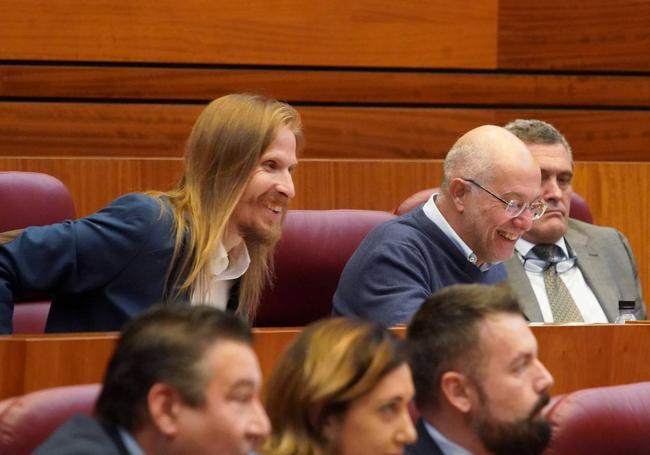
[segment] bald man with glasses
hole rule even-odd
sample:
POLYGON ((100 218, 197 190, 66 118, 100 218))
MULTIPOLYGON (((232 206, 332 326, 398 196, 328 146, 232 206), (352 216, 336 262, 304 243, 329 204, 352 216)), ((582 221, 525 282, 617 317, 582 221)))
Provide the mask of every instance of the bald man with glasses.
POLYGON ((511 286, 517 295, 528 320, 536 322, 571 323, 598 323, 615 322, 619 312, 619 302, 624 301, 633 305, 636 319, 646 319, 646 314, 635 259, 625 236, 613 228, 597 226, 568 218, 572 194, 573 162, 571 148, 565 137, 552 125, 544 121, 533 119, 527 120, 517 119, 504 127, 523 140, 542 170, 542 197, 548 207, 544 214, 516 244, 516 254, 506 264, 511 286))
POLYGON ((356 317, 376 321, 387 326, 408 322, 426 298, 438 290, 457 283, 477 283, 494 284, 504 281, 507 276, 503 262, 511 257, 516 243, 544 213, 546 206, 540 196, 541 175, 540 168, 523 142, 502 127, 486 125, 470 130, 454 144, 445 159, 443 180, 440 192, 432 196, 427 202, 404 215, 382 224, 368 234, 346 265, 334 297, 333 314, 356 317))

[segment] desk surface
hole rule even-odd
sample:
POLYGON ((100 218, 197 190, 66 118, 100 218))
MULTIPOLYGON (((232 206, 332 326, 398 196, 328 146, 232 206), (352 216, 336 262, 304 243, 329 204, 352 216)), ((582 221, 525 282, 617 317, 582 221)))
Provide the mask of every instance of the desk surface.
MULTIPOLYGON (((638 324, 627 325, 539 326, 531 327, 539 342, 540 358, 555 378, 555 385, 551 393, 558 394, 589 387, 604 386, 650 380, 650 324, 638 324)), ((0 399, 45 388, 65 385, 101 382, 105 367, 118 337, 118 333, 98 333, 94 334, 68 334, 0 336, 0 399)), ((281 354, 302 328, 284 328, 263 329, 255 329, 255 349, 259 357, 263 375, 266 379, 281 354)), ((396 333, 403 334, 405 328, 395 328, 396 333)))

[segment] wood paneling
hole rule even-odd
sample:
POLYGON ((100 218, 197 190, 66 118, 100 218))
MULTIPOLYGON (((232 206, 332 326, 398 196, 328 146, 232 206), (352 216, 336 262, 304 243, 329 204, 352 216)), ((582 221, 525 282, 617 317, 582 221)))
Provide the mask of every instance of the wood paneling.
POLYGON ((290 0, 280 2, 224 0, 214 3, 197 0, 144 0, 136 2, 121 0, 88 2, 80 0, 57 1, 55 5, 42 0, 0 3, 0 59, 111 61, 304 65, 494 68, 496 64, 497 0, 430 0, 414 3, 383 0, 333 0, 309 2, 290 0))
MULTIPOLYGON (((555 384, 551 394, 559 394, 589 387, 605 386, 650 380, 650 324, 629 325, 565 326, 543 326, 531 327, 538 340, 540 359, 554 376, 555 384)), ((26 336, 0 336, 0 372, 12 372, 0 374, 0 399, 45 388, 66 385, 100 382, 118 336, 116 333, 82 334, 26 336)), ((281 329, 255 329, 255 340, 254 347, 259 358, 264 380, 268 378, 274 366, 286 347, 300 332, 300 328, 281 329)), ((404 334, 404 329, 397 328, 396 333, 404 334)))
POLYGON ((531 0, 499 0, 499 39, 498 56, 499 68, 522 68, 549 70, 568 69, 650 71, 650 34, 648 25, 650 21, 650 3, 642 0, 622 0, 614 2, 607 0, 592 0, 577 4, 560 0, 546 0, 542 2, 531 0))
POLYGON ((235 69, 59 66, 49 65, 0 65, 0 97, 58 98, 63 99, 173 100, 209 100, 229 93, 240 92, 260 93, 291 102, 344 103, 394 103, 459 105, 622 106, 648 106, 650 102, 650 76, 568 75, 540 74, 503 74, 460 72, 415 72, 332 70, 235 69))
MULTIPOLYGON (((489 123, 503 124, 515 118, 541 118, 555 124, 567 137, 573 148, 575 160, 616 161, 646 161, 650 147, 650 111, 494 109, 367 107, 344 107, 300 106, 308 143, 302 158, 337 159, 426 159, 443 158, 458 137, 476 126, 489 123)), ((181 156, 185 141, 202 107, 198 105, 0 102, 0 140, 2 156, 30 156, 177 157, 181 156)))

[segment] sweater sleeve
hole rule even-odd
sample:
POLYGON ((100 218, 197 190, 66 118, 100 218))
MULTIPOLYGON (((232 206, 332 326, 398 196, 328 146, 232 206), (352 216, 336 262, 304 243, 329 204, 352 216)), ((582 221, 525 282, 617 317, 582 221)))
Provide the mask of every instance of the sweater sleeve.
POLYGON ((432 292, 431 283, 437 281, 431 275, 421 252, 414 245, 398 241, 386 241, 359 254, 355 254, 344 270, 334 297, 333 315, 353 316, 375 321, 387 326, 392 326, 399 323, 407 323, 412 316, 432 292))
POLYGON ((129 263, 142 247, 151 227, 162 215, 161 206, 150 197, 140 194, 129 194, 118 199, 104 209, 88 217, 53 225, 28 228, 15 240, 0 247, 0 333, 12 333, 13 302, 25 291, 38 291, 50 294, 82 292, 104 286, 109 282, 129 263))

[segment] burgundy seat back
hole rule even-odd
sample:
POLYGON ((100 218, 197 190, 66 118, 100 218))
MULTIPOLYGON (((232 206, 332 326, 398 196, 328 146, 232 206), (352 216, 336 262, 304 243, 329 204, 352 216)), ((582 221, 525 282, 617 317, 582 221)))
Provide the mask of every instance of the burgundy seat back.
POLYGON ((55 430, 73 415, 79 414, 92 415, 94 405, 100 390, 100 384, 90 384, 47 389, 0 401, 0 454, 7 455, 28 455, 46 439, 55 430))
MULTIPOLYGON (((431 195, 438 192, 440 188, 430 188, 432 189, 422 190, 417 192, 405 199, 394 211, 395 214, 399 216, 403 215, 417 206, 426 202, 431 195)), ((571 204, 569 216, 572 218, 589 223, 593 223, 593 217, 590 209, 585 199, 574 191, 571 198, 571 204)))
MULTIPOLYGON (((71 195, 63 183, 54 177, 46 174, 29 172, 15 172, 0 172, 0 232, 24 228, 30 226, 38 226, 56 223, 75 218, 75 211, 71 195)), ((13 319, 14 333, 43 333, 50 303, 41 296, 25 296, 15 305, 13 319)))
POLYGON ((290 210, 284 223, 283 234, 275 255, 275 285, 265 291, 255 320, 255 326, 303 326, 313 321, 330 315, 333 295, 343 268, 360 242, 373 227, 395 216, 387 212, 362 210, 290 210))
POLYGON ((566 395, 552 406, 546 414, 552 428, 552 438, 545 454, 587 454, 591 455, 604 454, 633 454, 650 453, 650 382, 581 390, 566 395))

